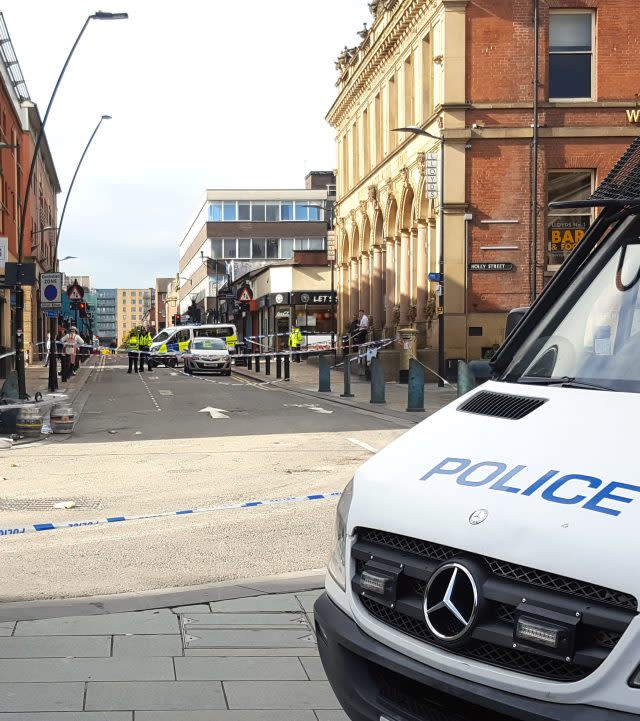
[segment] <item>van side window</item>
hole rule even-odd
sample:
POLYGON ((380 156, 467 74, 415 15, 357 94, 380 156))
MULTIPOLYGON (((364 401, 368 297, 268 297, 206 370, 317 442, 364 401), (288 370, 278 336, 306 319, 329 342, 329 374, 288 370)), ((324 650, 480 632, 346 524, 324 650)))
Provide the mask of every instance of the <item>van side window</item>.
POLYGON ((179 331, 178 332, 174 338, 174 342, 180 343, 181 342, 189 341, 190 339, 190 335, 189 330, 185 329, 179 331))

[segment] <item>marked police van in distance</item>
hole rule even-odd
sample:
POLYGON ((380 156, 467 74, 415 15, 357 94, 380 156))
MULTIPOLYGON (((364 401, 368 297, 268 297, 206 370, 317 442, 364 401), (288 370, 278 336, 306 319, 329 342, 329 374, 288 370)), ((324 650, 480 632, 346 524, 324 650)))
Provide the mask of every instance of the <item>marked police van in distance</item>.
POLYGON ((640 571, 640 457, 640 138, 635 141, 589 201, 554 204, 558 207, 597 208, 601 211, 589 231, 491 360, 489 380, 420 423, 360 467, 339 501, 325 593, 316 601, 315 614, 320 655, 335 693, 352 721, 415 721, 419 719, 629 721, 640 718, 640 571))
POLYGON ((237 342, 237 331, 235 325, 230 323, 222 324, 186 325, 166 328, 155 336, 150 347, 150 359, 152 365, 166 365, 170 367, 177 367, 181 354, 188 350, 191 341, 195 338, 223 338, 230 353, 234 353, 237 342))

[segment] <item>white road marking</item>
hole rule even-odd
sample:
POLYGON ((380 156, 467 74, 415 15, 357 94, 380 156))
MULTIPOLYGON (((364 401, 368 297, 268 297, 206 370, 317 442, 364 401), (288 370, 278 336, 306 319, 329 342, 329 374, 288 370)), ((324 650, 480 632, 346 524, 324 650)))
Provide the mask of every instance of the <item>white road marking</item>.
POLYGON ((173 391, 169 390, 159 390, 158 393, 163 396, 174 396, 173 391))
POLYGON ((364 442, 354 438, 348 438, 347 440, 352 443, 372 453, 377 453, 378 451, 377 449, 364 442))
POLYGON ((138 376, 141 381, 145 387, 155 407, 158 412, 161 412, 161 408, 157 402, 150 389, 146 382, 142 376, 142 375, 138 374, 138 376))
POLYGON ((228 412, 223 409, 220 409, 211 407, 207 407, 200 410, 199 413, 205 412, 210 414, 211 419, 227 419, 230 417, 226 413, 228 412))
POLYGON ((321 407, 314 404, 283 404, 283 407, 290 407, 303 408, 321 414, 332 414, 333 410, 326 409, 321 407))

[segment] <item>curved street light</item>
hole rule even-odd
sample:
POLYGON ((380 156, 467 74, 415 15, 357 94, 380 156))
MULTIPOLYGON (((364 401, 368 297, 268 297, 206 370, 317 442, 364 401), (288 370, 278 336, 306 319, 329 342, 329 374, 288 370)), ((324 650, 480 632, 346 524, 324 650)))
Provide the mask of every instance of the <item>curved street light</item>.
MULTIPOLYGON (((56 231, 56 235, 53 256, 52 260, 51 271, 55 271, 57 264, 57 255, 60 235, 69 199, 78 173, 86 155, 101 125, 104 120, 110 120, 111 116, 105 114, 101 116, 86 145, 80 157, 71 180, 65 199, 57 228, 50 228, 56 231)), ((55 354, 50 356, 48 385, 50 393, 58 389, 57 372, 57 366, 55 354)), ((50 318, 49 331, 51 339, 55 339, 57 328, 57 318, 50 318)), ((76 256, 67 256, 64 260, 74 258, 76 256)))
MULTIPOLYGON (((44 135, 44 131, 51 108, 64 74, 78 44, 86 28, 91 20, 119 20, 128 18, 128 13, 112 13, 99 11, 87 17, 66 59, 55 85, 37 134, 25 189, 24 201, 20 218, 20 223, 18 239, 18 254, 17 277, 20 278, 20 268, 23 261, 23 250, 24 232, 31 188, 39 151, 44 135)), ((18 379, 18 387, 19 397, 22 401, 27 397, 25 375, 23 328, 24 320, 24 294, 20 284, 16 284, 15 291, 16 302, 15 319, 15 338, 16 368, 18 379)))
POLYGON ((443 387, 446 370, 445 365, 445 329, 444 306, 445 277, 444 254, 445 250, 444 241, 444 137, 435 135, 418 126, 409 126, 391 129, 394 132, 403 132, 430 138, 439 142, 440 167, 439 172, 440 195, 439 202, 439 235, 438 239, 439 257, 438 269, 440 277, 440 284, 441 288, 440 301, 441 311, 438 316, 438 377, 437 382, 439 387, 443 387))

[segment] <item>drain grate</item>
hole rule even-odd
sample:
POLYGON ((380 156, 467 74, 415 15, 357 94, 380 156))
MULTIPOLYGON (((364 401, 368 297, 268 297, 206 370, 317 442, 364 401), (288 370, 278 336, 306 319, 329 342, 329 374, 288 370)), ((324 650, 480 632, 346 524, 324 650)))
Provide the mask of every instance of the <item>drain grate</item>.
POLYGON ((98 498, 81 498, 69 496, 68 497, 46 498, 23 498, 19 499, 5 498, 0 498, 0 511, 44 511, 51 510, 54 504, 69 500, 73 500, 76 504, 73 510, 98 510, 102 505, 102 499, 98 498))

